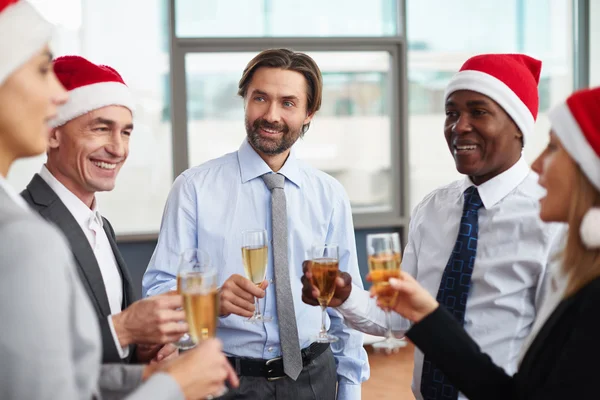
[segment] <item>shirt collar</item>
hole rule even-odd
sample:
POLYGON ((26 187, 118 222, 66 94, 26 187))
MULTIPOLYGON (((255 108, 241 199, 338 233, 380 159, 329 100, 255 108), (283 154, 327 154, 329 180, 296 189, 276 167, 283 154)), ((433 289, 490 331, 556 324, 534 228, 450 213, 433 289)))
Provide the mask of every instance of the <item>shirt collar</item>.
POLYGON ((103 221, 97 207, 97 203, 95 198, 91 209, 52 175, 44 164, 39 174, 51 188, 72 214, 80 226, 92 229, 92 224, 97 223, 101 228, 103 225, 103 221))
MULTIPOLYGON (((269 166, 265 162, 249 143, 247 139, 244 139, 238 151, 238 158, 240 166, 240 170, 242 179, 242 184, 268 173, 273 172, 269 166)), ((301 176, 298 160, 296 157, 294 148, 293 146, 284 165, 278 172, 286 177, 290 181, 300 188, 301 185, 301 176)))
POLYGON ((20 207, 26 210, 30 209, 28 205, 25 201, 14 189, 2 175, 0 175, 0 186, 13 201, 20 207))
MULTIPOLYGON (((485 208, 489 209, 493 207, 511 192, 526 178, 530 171, 530 168, 522 156, 514 165, 504 172, 478 186, 476 186, 485 208)), ((466 175, 462 185, 462 193, 469 187, 474 185, 470 178, 466 175)))

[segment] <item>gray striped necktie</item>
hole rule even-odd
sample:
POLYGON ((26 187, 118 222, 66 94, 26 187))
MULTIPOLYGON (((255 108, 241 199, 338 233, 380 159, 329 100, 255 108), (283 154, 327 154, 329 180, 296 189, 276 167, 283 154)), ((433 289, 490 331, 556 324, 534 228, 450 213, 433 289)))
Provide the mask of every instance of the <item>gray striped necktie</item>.
POLYGON ((299 343, 298 332, 291 289, 288 262, 288 235, 286 201, 284 186, 285 177, 281 174, 269 173, 261 176, 271 193, 272 241, 277 312, 284 371, 291 379, 296 380, 302 369, 302 361, 299 343))

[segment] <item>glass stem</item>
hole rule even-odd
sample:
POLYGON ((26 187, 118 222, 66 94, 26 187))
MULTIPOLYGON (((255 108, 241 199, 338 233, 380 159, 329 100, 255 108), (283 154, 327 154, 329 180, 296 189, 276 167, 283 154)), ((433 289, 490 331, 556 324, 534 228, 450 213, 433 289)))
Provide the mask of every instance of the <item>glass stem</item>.
POLYGON ((259 304, 259 298, 257 297, 255 297, 255 307, 254 318, 261 317, 261 314, 259 304))
POLYGON ((392 323, 391 312, 390 310, 386 310, 386 315, 387 331, 386 336, 388 340, 393 340, 394 338, 393 332, 392 329, 392 323))
POLYGON ((321 306, 322 312, 322 316, 321 333, 320 331, 321 336, 325 336, 327 332, 326 329, 326 307, 321 306))

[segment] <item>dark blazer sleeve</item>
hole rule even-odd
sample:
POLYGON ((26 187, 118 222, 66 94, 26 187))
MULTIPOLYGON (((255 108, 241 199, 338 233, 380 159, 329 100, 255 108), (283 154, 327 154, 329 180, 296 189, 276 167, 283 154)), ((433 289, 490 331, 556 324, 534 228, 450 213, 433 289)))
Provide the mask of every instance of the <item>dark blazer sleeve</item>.
POLYGON ((537 369, 541 365, 550 365, 550 371, 544 385, 534 389, 527 398, 535 400, 594 399, 599 398, 598 369, 598 360, 600 360, 600 318, 598 318, 598 306, 600 302, 600 279, 596 280, 573 296, 577 298, 574 306, 566 310, 562 319, 557 322, 552 331, 545 340, 542 356, 548 353, 554 348, 557 353, 552 360, 540 357, 538 362, 531 367, 537 369))
POLYGON ((468 335, 462 327, 448 311, 440 307, 407 332, 407 336, 440 367, 449 379, 471 400, 489 399, 494 400, 514 399, 541 400, 588 399, 598 397, 597 361, 600 357, 600 346, 597 341, 600 336, 600 320, 598 316, 598 304, 600 304, 600 278, 574 294, 572 299, 564 300, 555 312, 564 305, 571 304, 560 311, 560 317, 551 322, 554 316, 550 317, 532 344, 524 358, 520 369, 514 377, 509 376, 490 359, 468 335))
POLYGON ((406 335, 421 351, 439 367, 455 386, 471 400, 497 400, 518 399, 513 378, 506 374, 503 369, 495 365, 488 355, 481 352, 479 347, 458 322, 444 307, 441 306, 410 329, 406 335))

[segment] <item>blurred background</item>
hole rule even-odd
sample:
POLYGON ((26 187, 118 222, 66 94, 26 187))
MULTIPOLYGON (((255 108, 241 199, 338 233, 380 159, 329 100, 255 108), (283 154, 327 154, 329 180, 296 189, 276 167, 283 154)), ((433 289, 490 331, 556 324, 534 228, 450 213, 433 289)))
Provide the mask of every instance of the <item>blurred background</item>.
MULTIPOLYGON (((242 101, 236 94, 238 81, 247 62, 261 49, 284 46, 311 54, 320 65, 324 78, 323 105, 305 138, 297 143, 298 156, 342 182, 352 203, 359 255, 364 261, 365 233, 377 231, 399 231, 404 239, 411 209, 430 191, 459 177, 443 137, 443 94, 446 83, 468 57, 483 52, 524 52, 544 61, 539 88, 541 100, 536 133, 527 143, 523 154, 530 163, 548 142, 547 110, 578 87, 600 84, 600 2, 571 0, 453 0, 305 0, 301 2, 275 0, 31 0, 43 13, 60 27, 52 44, 55 55, 77 54, 118 68, 135 94, 137 111, 129 158, 120 175, 115 191, 98 195, 101 212, 112 222, 132 272, 140 278, 154 247, 167 194, 175 177, 187 168, 236 150, 245 136, 242 101)), ((44 156, 18 162, 11 170, 9 181, 21 190, 44 161, 44 156)))

